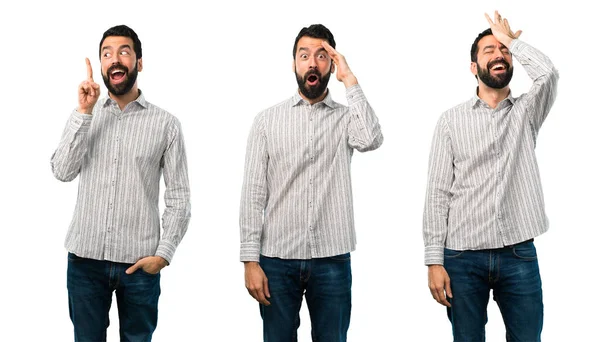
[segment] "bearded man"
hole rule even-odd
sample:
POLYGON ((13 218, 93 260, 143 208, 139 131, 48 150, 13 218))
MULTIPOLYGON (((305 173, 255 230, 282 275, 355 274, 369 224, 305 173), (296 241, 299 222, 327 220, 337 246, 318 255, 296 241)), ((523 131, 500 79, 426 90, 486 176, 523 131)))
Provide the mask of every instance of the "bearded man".
POLYGON ((300 323, 299 312, 304 295, 310 312, 313 341, 345 341, 350 320, 352 279, 349 253, 354 250, 356 241, 354 228, 350 170, 351 158, 355 149, 361 152, 377 149, 382 143, 383 138, 377 118, 343 55, 336 51, 334 37, 325 26, 317 24, 302 29, 296 38, 293 50, 293 67, 299 90, 289 99, 258 114, 255 119, 248 140, 240 213, 241 259, 245 267, 245 283, 250 295, 258 301, 263 322, 263 341, 297 341, 297 329, 300 323), (330 77, 335 72, 338 80, 345 85, 348 107, 334 102, 327 88, 330 77))
POLYGON ((51 160, 53 173, 60 181, 70 181, 80 175, 78 198, 73 218, 66 237, 65 246, 68 251, 67 281, 70 316, 74 326, 75 341, 105 341, 113 292, 115 292, 119 311, 120 335, 122 341, 150 341, 157 324, 158 300, 160 293, 160 270, 170 263, 177 247, 186 232, 190 217, 190 196, 185 148, 179 121, 171 114, 148 102, 137 85, 137 74, 143 70, 141 41, 132 29, 123 24, 106 30, 100 42, 99 49, 102 76, 109 95, 99 100, 100 86, 94 82, 90 61, 86 57, 87 79, 80 84, 78 90, 79 105, 71 114, 58 147, 51 160), (158 208, 159 186, 161 173, 165 183, 165 209, 162 219, 162 235, 158 208))
POLYGON ((478 35, 471 48, 471 71, 477 79, 478 85, 475 96, 470 100, 443 113, 437 124, 431 149, 428 182, 423 222, 423 232, 425 248, 425 263, 428 267, 429 287, 434 300, 447 307, 455 341, 485 341, 485 328, 490 290, 498 305, 505 324, 507 341, 540 341, 543 321, 543 310, 541 280, 533 238, 547 231, 548 223, 545 212, 540 176, 534 151, 537 135, 555 100, 557 88, 558 73, 549 59, 538 50, 518 39, 522 31, 513 32, 508 23, 496 11, 494 19, 486 15, 490 28, 478 35), (513 70, 513 58, 519 62, 533 81, 533 85, 527 93, 514 98, 509 88, 513 70))

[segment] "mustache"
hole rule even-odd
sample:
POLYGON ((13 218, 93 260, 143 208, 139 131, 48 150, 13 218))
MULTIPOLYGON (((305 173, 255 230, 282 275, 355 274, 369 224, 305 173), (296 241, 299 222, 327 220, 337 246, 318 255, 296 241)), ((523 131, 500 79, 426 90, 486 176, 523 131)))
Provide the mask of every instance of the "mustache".
POLYGON ((113 71, 117 70, 122 71, 127 75, 129 74, 129 69, 125 66, 120 63, 118 63, 111 66, 107 69, 107 74, 108 76, 111 75, 113 71))
POLYGON ((501 64, 508 70, 510 66, 508 62, 507 62, 503 59, 499 60, 495 60, 488 62, 487 67, 488 70, 491 70, 492 67, 498 64, 501 64))
POLYGON ((313 75, 317 76, 320 81, 322 77, 322 75, 319 70, 315 69, 310 69, 305 73, 303 78, 304 82, 307 82, 309 76, 313 75))

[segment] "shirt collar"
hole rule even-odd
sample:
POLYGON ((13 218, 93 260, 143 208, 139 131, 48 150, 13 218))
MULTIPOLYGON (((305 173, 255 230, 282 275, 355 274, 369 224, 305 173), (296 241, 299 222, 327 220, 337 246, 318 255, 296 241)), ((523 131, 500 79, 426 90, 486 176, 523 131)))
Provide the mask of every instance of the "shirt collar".
MULTIPOLYGON (((470 107, 473 109, 479 106, 486 104, 477 94, 478 92, 478 87, 476 87, 475 93, 472 99, 471 100, 470 107)), ((512 91, 510 89, 507 97, 499 103, 501 104, 507 100, 513 105, 515 104, 515 99, 512 95, 512 91)))
MULTIPOLYGON (((139 95, 137 99, 131 102, 135 102, 137 103, 144 108, 148 108, 148 103, 146 100, 140 88, 139 91, 139 95)), ((108 96, 106 96, 100 100, 100 104, 102 107, 106 107, 113 103, 117 104, 116 103, 116 101, 115 101, 108 96)))
MULTIPOLYGON (((300 105, 310 105, 307 101, 302 98, 299 92, 299 90, 297 90, 294 95, 292 99, 292 107, 294 107, 300 105)), ((320 103, 322 103, 327 106, 334 109, 335 103, 332 98, 330 91, 327 88, 327 94, 325 98, 321 101, 314 104, 316 105, 320 103)))

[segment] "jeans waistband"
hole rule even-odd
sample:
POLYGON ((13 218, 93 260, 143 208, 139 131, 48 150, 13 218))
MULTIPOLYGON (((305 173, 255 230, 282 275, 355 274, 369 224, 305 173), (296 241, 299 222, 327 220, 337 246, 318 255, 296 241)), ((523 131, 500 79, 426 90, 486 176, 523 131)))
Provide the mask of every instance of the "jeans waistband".
POLYGON ((511 248, 519 245, 524 244, 531 242, 535 241, 534 240, 534 238, 531 238, 531 239, 517 243, 512 245, 508 245, 503 248, 511 248))

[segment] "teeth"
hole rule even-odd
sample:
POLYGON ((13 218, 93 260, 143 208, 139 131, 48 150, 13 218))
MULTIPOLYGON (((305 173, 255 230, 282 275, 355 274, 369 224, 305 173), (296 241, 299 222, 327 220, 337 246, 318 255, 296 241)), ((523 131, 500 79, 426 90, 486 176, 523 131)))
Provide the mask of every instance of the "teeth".
POLYGON ((123 73, 123 71, 121 70, 115 70, 111 73, 114 75, 116 73, 120 73, 118 72, 123 73))

